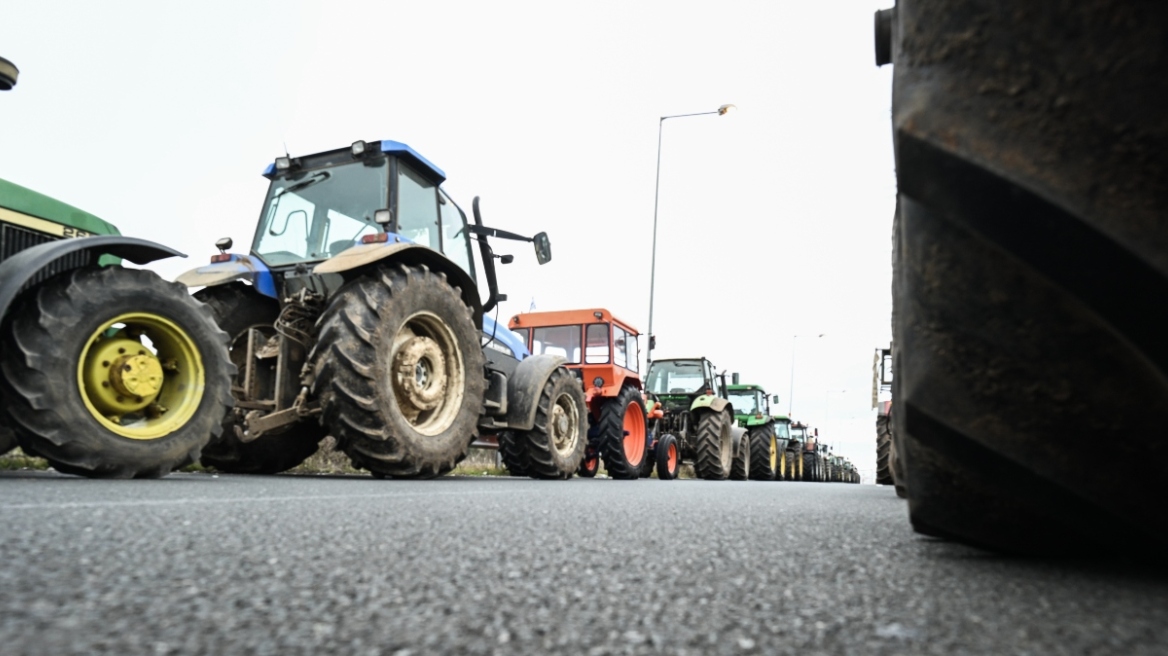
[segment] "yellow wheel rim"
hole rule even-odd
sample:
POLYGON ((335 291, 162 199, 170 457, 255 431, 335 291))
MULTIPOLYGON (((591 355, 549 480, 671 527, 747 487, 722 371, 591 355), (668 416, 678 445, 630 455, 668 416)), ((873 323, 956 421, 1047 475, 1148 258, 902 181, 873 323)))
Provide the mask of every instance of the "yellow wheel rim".
POLYGON ((772 436, 769 446, 770 454, 770 471, 775 471, 778 464, 778 454, 776 437, 772 436))
POLYGON ((184 426, 194 415, 202 401, 205 375, 202 359, 194 340, 179 326, 167 318, 148 312, 123 313, 102 323, 87 339, 79 358, 77 374, 80 395, 87 409, 103 427, 120 436, 138 440, 150 440, 162 438, 184 426))

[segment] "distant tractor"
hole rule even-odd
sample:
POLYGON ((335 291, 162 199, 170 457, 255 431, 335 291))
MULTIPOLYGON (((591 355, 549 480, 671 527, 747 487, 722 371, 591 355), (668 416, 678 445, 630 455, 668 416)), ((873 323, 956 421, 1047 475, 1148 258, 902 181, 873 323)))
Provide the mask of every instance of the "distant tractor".
POLYGON ((773 480, 780 481, 792 480, 791 476, 794 460, 790 450, 793 439, 791 433, 791 420, 785 415, 773 415, 776 438, 776 445, 778 449, 778 459, 773 480))
MULTIPOLYGON (((567 360, 565 365, 580 381, 584 390, 589 421, 588 442, 579 472, 581 476, 594 477, 602 460, 609 475, 618 479, 634 479, 650 475, 655 467, 661 480, 676 478, 680 465, 680 453, 676 438, 669 434, 657 441, 649 427, 654 413, 646 413, 639 367, 638 330, 601 308, 562 311, 525 313, 512 317, 508 325, 511 331, 518 334, 532 353, 557 355, 567 360)), ((523 467, 504 448, 503 455, 508 467, 523 467)))
POLYGON ((646 377, 649 402, 662 412, 659 423, 662 440, 667 434, 677 441, 682 459, 691 461, 697 477, 709 480, 723 480, 731 477, 745 479, 749 474, 749 441, 745 439, 746 431, 735 425, 733 404, 729 401, 724 373, 718 374, 712 363, 706 358, 652 360, 646 377))
POLYGON ((270 181, 249 255, 230 254, 231 239, 219 240, 211 264, 183 274, 178 281, 192 287, 205 287, 195 295, 210 305, 218 322, 229 335, 231 359, 239 369, 233 388, 237 409, 225 419, 225 436, 205 450, 203 463, 228 472, 276 473, 295 466, 314 452, 320 439, 330 433, 353 463, 379 477, 432 477, 448 473, 465 456, 476 434, 511 433, 529 462, 529 476, 564 479, 576 472, 583 454, 585 434, 583 393, 561 357, 542 355, 521 358, 507 343, 516 340, 486 314, 506 297, 498 292, 494 260, 509 263, 513 256, 494 254, 487 237, 532 241, 540 264, 551 259, 546 233, 529 238, 483 226, 476 197, 473 224, 441 187, 446 174, 407 145, 393 141, 357 141, 349 147, 300 157, 279 156, 263 173, 270 181), (482 301, 477 280, 481 269, 487 281, 487 299, 482 301))
POLYGON ((787 445, 786 456, 789 466, 787 472, 787 480, 796 481, 809 480, 805 478, 804 459, 804 451, 807 443, 810 438, 810 429, 805 423, 796 421, 789 424, 791 438, 787 445))
MULTIPOLYGON (((232 368, 225 351, 226 337, 211 320, 209 309, 194 300, 182 286, 170 283, 149 271, 119 267, 122 260, 140 264, 183 254, 153 242, 121 236, 115 226, 77 208, 18 185, 0 179, 0 454, 18 445, 27 453, 45 458, 57 471, 94 478, 154 478, 196 461, 205 445, 220 432, 220 421, 231 405, 230 385, 232 368)), ((0 91, 16 85, 18 71, 10 61, 0 58, 0 91)))
MULTIPOLYGON (((876 483, 882 485, 894 485, 899 496, 906 497, 906 491, 903 483, 897 481, 897 470, 900 465, 896 447, 896 442, 893 438, 892 403, 891 397, 893 372, 893 359, 891 345, 889 348, 876 348, 873 366, 873 384, 872 403, 878 414, 876 421, 876 483)), ((899 477, 903 481, 903 473, 899 477)))
POLYGON ((776 419, 770 415, 770 403, 778 404, 778 395, 770 399, 760 385, 738 384, 738 374, 732 374, 733 383, 728 386, 728 397, 735 409, 735 418, 739 426, 746 429, 751 453, 749 477, 754 480, 774 480, 782 468, 783 454, 789 437, 780 440, 778 433, 776 419))

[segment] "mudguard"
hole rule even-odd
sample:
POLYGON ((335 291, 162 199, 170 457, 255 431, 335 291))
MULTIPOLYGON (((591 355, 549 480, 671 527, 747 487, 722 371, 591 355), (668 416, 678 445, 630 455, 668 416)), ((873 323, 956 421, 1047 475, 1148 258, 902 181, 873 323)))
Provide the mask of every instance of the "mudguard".
POLYGON ((708 408, 716 412, 720 412, 726 409, 730 409, 730 413, 733 417, 734 413, 731 403, 725 399, 710 395, 703 395, 696 398, 691 405, 691 412, 703 409, 708 408))
POLYGON ((741 442, 748 434, 747 429, 736 426, 732 426, 731 429, 732 440, 734 452, 737 453, 737 450, 741 442))
POLYGON ((33 246, 17 253, 0 264, 0 317, 7 313, 8 308, 17 295, 48 266, 57 263, 56 274, 85 264, 70 265, 57 262, 67 256, 88 252, 90 262, 96 262, 101 255, 110 255, 138 264, 143 264, 175 256, 186 257, 183 253, 162 245, 146 240, 118 235, 106 235, 57 240, 33 246))
POLYGON ((527 357, 520 362, 514 374, 508 381, 508 399, 507 422, 508 428, 512 430, 530 430, 533 426, 539 400, 543 387, 553 372, 567 360, 563 357, 544 354, 527 357))
POLYGON ((317 274, 339 273, 348 281, 365 268, 391 257, 406 264, 426 266, 433 270, 445 273, 449 282, 459 288, 463 300, 472 310, 475 325, 482 325, 482 304, 478 294, 477 284, 466 271, 438 251, 427 247, 405 241, 384 243, 360 244, 353 246, 317 265, 312 272, 317 274))
POLYGON ((221 285, 236 281, 243 280, 250 282, 259 293, 272 298, 277 298, 274 278, 269 268, 257 258, 232 254, 230 261, 209 264, 186 272, 177 277, 175 281, 188 287, 208 287, 221 285))

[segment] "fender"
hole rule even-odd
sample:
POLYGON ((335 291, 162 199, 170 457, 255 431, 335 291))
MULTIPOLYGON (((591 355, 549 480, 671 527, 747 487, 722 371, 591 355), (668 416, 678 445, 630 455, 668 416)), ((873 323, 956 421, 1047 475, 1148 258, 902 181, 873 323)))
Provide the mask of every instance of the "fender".
POLYGON ((186 272, 177 277, 175 281, 188 287, 208 287, 221 285, 240 280, 250 282, 258 293, 278 300, 274 278, 269 268, 258 258, 232 254, 229 261, 206 265, 186 272))
POLYGON ((703 395, 696 398, 691 405, 691 412, 703 409, 708 408, 715 412, 720 412, 728 408, 733 419, 734 412, 732 405, 728 400, 709 395, 703 395))
POLYGON ((736 426, 731 426, 732 443, 734 452, 736 453, 742 440, 749 434, 746 429, 736 426))
POLYGON ((520 362, 514 374, 508 381, 508 399, 507 422, 508 428, 512 430, 530 430, 533 426, 540 395, 545 384, 553 372, 566 361, 565 357, 542 354, 529 357, 520 362))
POLYGON ((316 266, 312 273, 339 273, 348 281, 363 273, 367 268, 388 258, 410 265, 422 265, 445 274, 449 282, 459 288, 463 300, 472 310, 474 325, 482 326, 482 304, 479 298, 477 284, 466 271, 436 250, 408 242, 402 241, 393 243, 358 244, 347 249, 316 266))
POLYGON ((15 298, 26 286, 38 282, 42 278, 97 262, 100 255, 110 255, 138 264, 143 264, 175 256, 186 257, 183 253, 162 245, 146 240, 118 235, 106 235, 57 240, 33 246, 17 253, 0 264, 0 318, 4 315, 15 298), (63 261, 66 256, 75 256, 63 261))

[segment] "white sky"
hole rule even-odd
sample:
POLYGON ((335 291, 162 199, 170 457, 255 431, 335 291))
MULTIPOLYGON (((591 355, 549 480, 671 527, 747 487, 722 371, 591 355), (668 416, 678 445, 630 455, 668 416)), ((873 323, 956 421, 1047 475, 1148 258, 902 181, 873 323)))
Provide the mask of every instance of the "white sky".
POLYGON ((890 2, 493 2, 87 1, 6 0, 0 28, 0 53, 21 68, 18 86, 0 98, 0 175, 113 221, 123 233, 167 243, 192 256, 152 266, 167 278, 207 261, 217 237, 232 236, 238 252, 249 244, 267 183, 259 173, 286 145, 294 156, 344 146, 359 138, 403 140, 447 172, 446 188, 469 215, 472 196, 480 195, 486 224, 522 233, 549 232, 555 259, 538 268, 527 244, 496 244, 517 258, 500 272, 500 288, 513 299, 501 307, 500 320, 522 311, 602 306, 646 332, 658 117, 738 105, 737 113, 666 120, 662 152, 655 318, 659 357, 702 355, 781 396, 781 411, 787 409, 793 344, 797 345, 793 416, 819 426, 821 437, 871 476, 874 466, 874 414, 870 407, 872 349, 890 341, 891 221, 895 198, 890 119, 891 67, 874 67, 872 13, 890 2))

